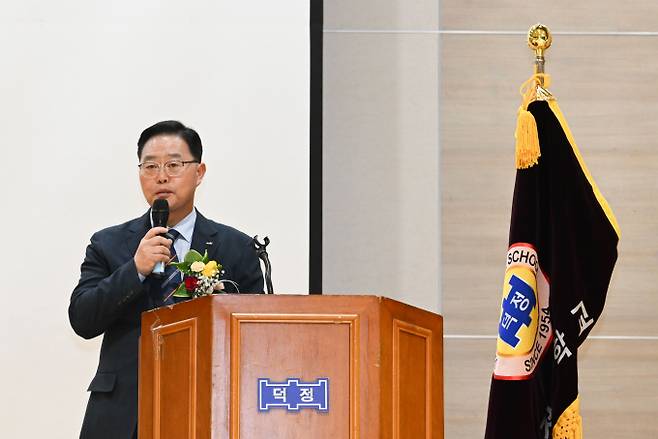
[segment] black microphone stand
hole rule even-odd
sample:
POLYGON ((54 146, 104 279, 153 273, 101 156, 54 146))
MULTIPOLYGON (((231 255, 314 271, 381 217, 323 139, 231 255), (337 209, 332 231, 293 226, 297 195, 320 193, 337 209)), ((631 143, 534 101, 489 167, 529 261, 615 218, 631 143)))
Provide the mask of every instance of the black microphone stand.
POLYGON ((264 243, 260 243, 258 239, 258 235, 254 236, 252 241, 256 252, 258 257, 262 260, 265 266, 265 281, 267 290, 267 294, 273 294, 273 287, 271 277, 271 265, 266 249, 267 245, 269 245, 270 241, 267 235, 264 239, 264 243))

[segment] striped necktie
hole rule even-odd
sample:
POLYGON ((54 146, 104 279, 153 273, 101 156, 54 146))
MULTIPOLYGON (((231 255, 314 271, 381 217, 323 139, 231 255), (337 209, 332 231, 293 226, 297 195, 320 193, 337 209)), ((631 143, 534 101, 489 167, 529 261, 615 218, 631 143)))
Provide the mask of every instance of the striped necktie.
MULTIPOLYGON (((174 304, 176 302, 173 297, 166 298, 177 288, 181 281, 181 277, 180 273, 176 267, 172 265, 167 265, 163 275, 159 277, 154 277, 152 284, 152 297, 155 301, 157 306, 174 304)), ((170 248, 171 257, 171 261, 177 262, 178 259, 174 245, 175 241, 181 236, 179 232, 174 229, 169 229, 167 238, 172 239, 172 244, 170 248)))

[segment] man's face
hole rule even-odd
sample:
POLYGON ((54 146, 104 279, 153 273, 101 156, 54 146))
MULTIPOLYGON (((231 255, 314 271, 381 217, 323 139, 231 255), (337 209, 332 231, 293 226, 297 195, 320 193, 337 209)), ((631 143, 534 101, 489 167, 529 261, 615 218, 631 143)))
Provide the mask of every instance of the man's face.
POLYGON ((159 135, 148 140, 144 145, 140 162, 153 162, 159 164, 161 168, 156 176, 148 176, 140 171, 140 182, 143 193, 148 204, 152 206, 155 199, 167 199, 171 214, 192 212, 195 190, 202 180, 206 169, 204 164, 189 163, 184 165, 181 175, 171 177, 166 173, 164 164, 171 160, 191 161, 195 160, 190 151, 186 141, 175 135, 159 135))

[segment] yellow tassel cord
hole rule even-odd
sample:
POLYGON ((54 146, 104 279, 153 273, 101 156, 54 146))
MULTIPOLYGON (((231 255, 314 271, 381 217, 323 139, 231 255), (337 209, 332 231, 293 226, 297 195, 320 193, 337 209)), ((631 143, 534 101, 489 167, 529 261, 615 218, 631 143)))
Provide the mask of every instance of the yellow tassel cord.
POLYGON ((530 112, 524 109, 520 108, 517 120, 517 125, 515 134, 516 142, 516 152, 515 156, 517 169, 522 169, 529 168, 537 164, 540 155, 540 151, 537 127, 535 119, 530 112))
POLYGON ((579 395, 566 410, 561 414, 553 428, 552 439, 582 439, 582 419, 579 412, 579 395))
POLYGON ((538 160, 541 154, 539 143, 537 126, 534 118, 531 113, 527 110, 528 105, 537 98, 537 86, 549 87, 550 77, 545 74, 536 73, 520 86, 520 93, 523 99, 522 103, 518 110, 517 123, 515 134, 516 144, 515 152, 516 169, 526 169, 538 164, 538 160))

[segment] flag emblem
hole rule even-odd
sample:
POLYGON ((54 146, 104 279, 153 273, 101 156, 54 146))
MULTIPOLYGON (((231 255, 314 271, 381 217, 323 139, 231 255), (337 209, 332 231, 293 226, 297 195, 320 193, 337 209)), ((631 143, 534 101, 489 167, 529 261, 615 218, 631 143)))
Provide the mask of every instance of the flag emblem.
POLYGON ((507 256, 507 266, 504 279, 502 304, 498 332, 497 350, 499 355, 511 356, 526 354, 532 350, 537 332, 538 323, 536 273, 538 269, 537 258, 537 253, 530 244, 518 243, 510 246, 507 256))
POLYGON ((503 355, 514 355, 518 352, 522 354, 529 352, 532 347, 537 328, 536 288, 534 279, 523 278, 522 273, 516 274, 511 270, 509 279, 505 288, 507 294, 503 296, 501 316, 499 326, 498 352, 503 355))
POLYGON ((514 243, 509 247, 505 273, 498 330, 497 353, 494 375, 497 379, 508 380, 522 380, 530 378, 552 339, 552 331, 549 308, 549 294, 550 290, 548 280, 540 269, 537 251, 530 243, 514 243))

